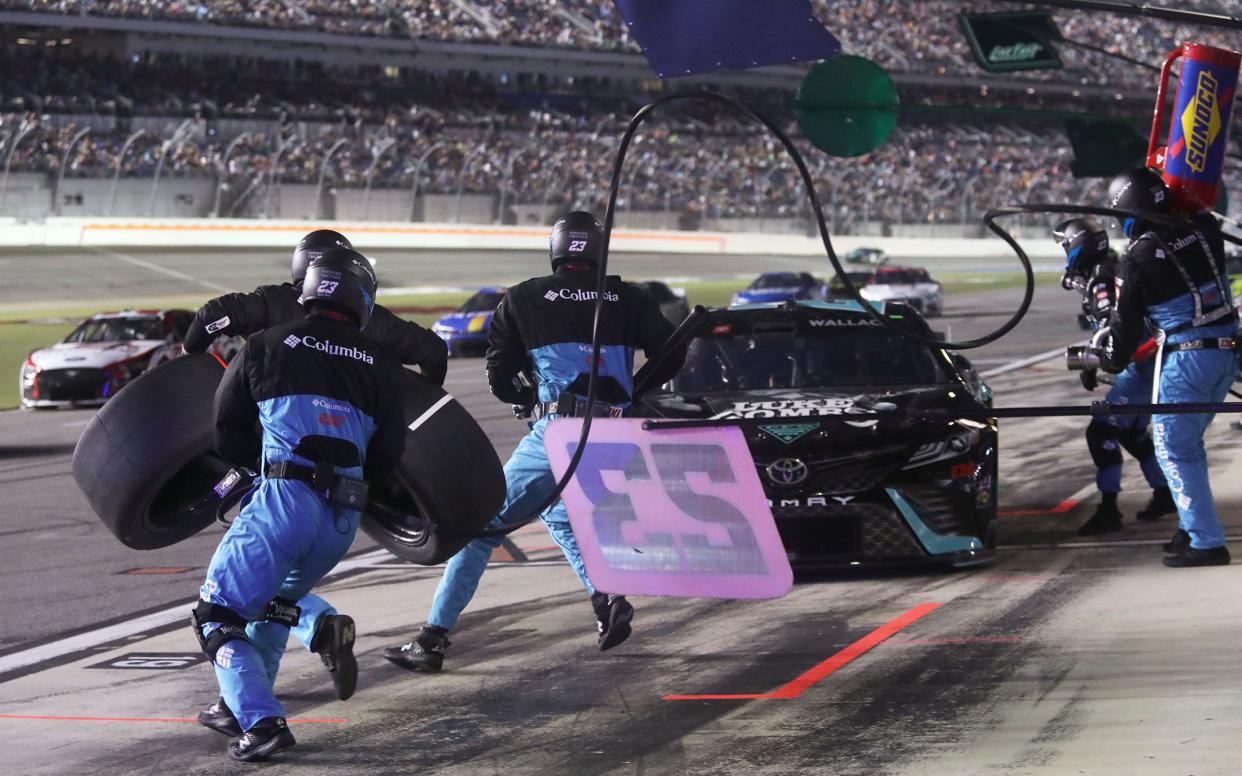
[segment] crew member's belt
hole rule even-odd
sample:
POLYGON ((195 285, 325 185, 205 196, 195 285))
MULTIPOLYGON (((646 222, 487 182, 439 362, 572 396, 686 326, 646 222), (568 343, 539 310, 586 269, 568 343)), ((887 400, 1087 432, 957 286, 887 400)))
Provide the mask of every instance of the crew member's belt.
POLYGON ((1239 349, 1239 342, 1233 338, 1207 338, 1203 339, 1195 339, 1177 343, 1167 344, 1163 347, 1166 353, 1171 352, 1197 350, 1210 350, 1214 349, 1235 350, 1239 349))
POLYGON ((265 472, 266 478, 298 480, 307 483, 333 506, 359 510, 364 508, 367 502, 368 488, 366 481, 336 474, 334 466, 320 462, 314 466, 306 466, 287 461, 281 461, 267 465, 265 472))
MULTIPOLYGON (((565 417, 582 417, 586 415, 587 400, 563 394, 559 400, 539 403, 535 405, 533 415, 537 419, 553 414, 565 417)), ((596 401, 590 413, 592 417, 622 417, 624 408, 596 401)))

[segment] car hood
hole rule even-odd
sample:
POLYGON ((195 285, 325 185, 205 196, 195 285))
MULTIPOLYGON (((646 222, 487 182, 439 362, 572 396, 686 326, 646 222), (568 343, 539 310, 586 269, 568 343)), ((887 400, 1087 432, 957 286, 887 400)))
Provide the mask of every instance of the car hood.
POLYGON ((873 447, 879 444, 905 443, 914 446, 947 436, 947 424, 942 420, 933 421, 909 415, 905 410, 917 408, 977 408, 979 404, 958 385, 882 389, 771 390, 699 394, 650 394, 642 399, 645 408, 653 414, 669 419, 698 419, 734 422, 742 426, 751 443, 763 441, 796 452, 796 448, 831 439, 834 449, 846 450, 873 447))
POLYGON ((94 368, 102 368, 111 364, 135 358, 152 352, 166 343, 162 341, 135 340, 137 341, 90 343, 61 343, 35 351, 30 357, 34 364, 41 369, 94 368))
POLYGON ((435 322, 434 326, 443 329, 462 332, 485 332, 494 313, 490 312, 478 312, 474 313, 456 313, 444 316, 435 322))

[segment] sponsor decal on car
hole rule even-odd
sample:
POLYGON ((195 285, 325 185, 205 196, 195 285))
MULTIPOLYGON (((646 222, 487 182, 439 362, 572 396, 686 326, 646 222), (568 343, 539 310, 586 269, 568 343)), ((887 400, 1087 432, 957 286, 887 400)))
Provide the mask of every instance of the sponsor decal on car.
POLYGON ((809 325, 814 328, 817 327, 844 327, 867 326, 882 326, 883 324, 876 320, 869 318, 820 318, 818 319, 809 319, 809 325))
POLYGON ((761 431, 777 439, 787 445, 815 430, 820 426, 816 422, 807 424, 783 424, 758 426, 761 431))
POLYGON ((849 414, 876 414, 874 409, 858 407, 853 398, 817 398, 811 399, 760 401, 735 401, 732 408, 711 416, 712 420, 783 417, 831 416, 849 414))

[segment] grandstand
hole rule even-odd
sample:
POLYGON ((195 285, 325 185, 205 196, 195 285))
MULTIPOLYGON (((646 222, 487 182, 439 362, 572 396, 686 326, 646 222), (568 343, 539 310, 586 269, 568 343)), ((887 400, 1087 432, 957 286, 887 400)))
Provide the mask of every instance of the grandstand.
MULTIPOLYGON (((618 136, 633 109, 670 86, 655 81, 609 0, 392 0, 370 3, 341 0, 0 0, 0 215, 163 215, 541 223, 570 205, 601 211, 618 136)), ((972 62, 954 16, 962 10, 1012 9, 1011 3, 871 0, 834 0, 813 5, 849 51, 876 60, 892 72, 903 97, 902 123, 884 147, 860 160, 833 159, 804 145, 831 224, 840 232, 925 234, 978 229, 978 214, 988 207, 1027 201, 1099 201, 1103 182, 1070 175, 1072 153, 1062 125, 1067 112, 1119 116, 1141 126, 1150 116, 1154 74, 1102 53, 1120 54, 1155 65, 1181 39, 1224 44, 1217 31, 1079 12, 1058 12, 1054 18, 1069 42, 1059 47, 1065 68, 999 77, 984 75, 972 62)), ((633 147, 619 205, 620 223, 650 227, 807 230, 811 222, 805 195, 790 166, 769 138, 717 111, 686 107, 647 126, 633 147)), ((691 80, 730 91, 792 127, 792 95, 805 68, 788 66, 691 80)), ((1221 3, 1199 0, 1203 10, 1221 10, 1221 3)))

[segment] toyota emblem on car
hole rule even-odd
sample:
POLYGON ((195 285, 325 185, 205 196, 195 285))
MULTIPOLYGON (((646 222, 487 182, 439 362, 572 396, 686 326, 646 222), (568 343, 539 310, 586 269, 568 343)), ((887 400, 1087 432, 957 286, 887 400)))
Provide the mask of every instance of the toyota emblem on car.
POLYGON ((783 458, 775 461, 767 467, 768 476, 773 483, 779 485, 796 485, 807 479, 809 472, 807 465, 799 459, 793 458, 783 458))

